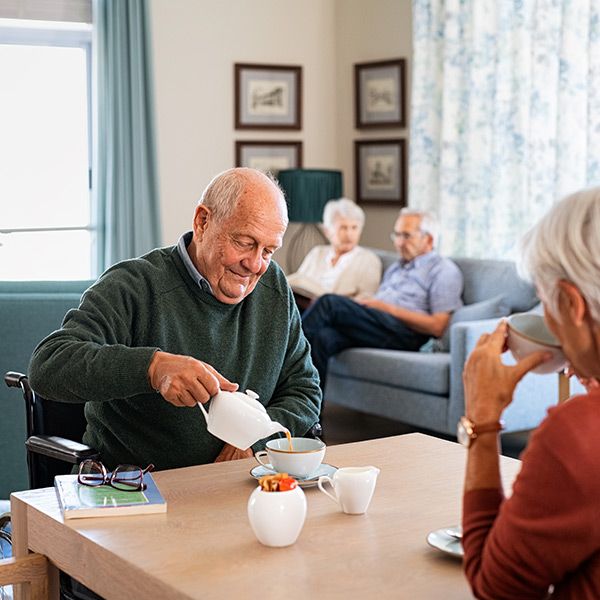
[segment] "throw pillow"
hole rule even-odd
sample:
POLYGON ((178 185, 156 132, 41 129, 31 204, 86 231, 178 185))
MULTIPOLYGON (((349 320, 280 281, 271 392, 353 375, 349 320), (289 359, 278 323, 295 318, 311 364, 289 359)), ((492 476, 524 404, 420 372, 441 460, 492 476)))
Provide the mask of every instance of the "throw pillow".
POLYGON ((450 349, 450 328, 455 323, 504 317, 510 315, 510 308, 505 302, 504 295, 499 295, 489 299, 461 307, 453 313, 449 325, 441 338, 433 340, 432 349, 433 352, 448 352, 450 349))

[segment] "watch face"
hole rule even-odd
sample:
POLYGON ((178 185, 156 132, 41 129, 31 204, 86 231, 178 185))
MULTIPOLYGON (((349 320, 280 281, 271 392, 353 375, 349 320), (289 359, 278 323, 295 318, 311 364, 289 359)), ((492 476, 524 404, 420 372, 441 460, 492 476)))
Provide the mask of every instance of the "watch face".
POLYGON ((468 448, 471 443, 471 438, 470 433, 465 426, 462 418, 458 423, 457 430, 457 438, 459 443, 464 446, 468 448))

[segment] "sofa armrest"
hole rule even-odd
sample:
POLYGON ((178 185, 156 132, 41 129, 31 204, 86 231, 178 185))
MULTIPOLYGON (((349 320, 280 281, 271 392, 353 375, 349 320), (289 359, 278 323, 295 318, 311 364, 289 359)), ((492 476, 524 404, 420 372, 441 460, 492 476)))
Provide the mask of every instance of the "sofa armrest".
POLYGON ((497 325, 499 318, 476 321, 460 322, 453 325, 450 332, 451 361, 450 366, 450 393, 448 409, 448 431, 454 432, 459 419, 464 413, 464 391, 462 379, 462 375, 466 359, 475 346, 481 335, 493 331, 497 325))
MULTIPOLYGON (((543 375, 528 373, 517 386, 511 404, 504 410, 505 432, 528 430, 536 427, 545 418, 548 408, 556 404, 558 400, 558 374, 554 373, 543 375)), ((490 319, 478 321, 456 323, 451 330, 450 397, 448 411, 448 431, 454 431, 458 421, 464 413, 464 389, 462 379, 462 374, 466 360, 481 335, 493 331, 500 319, 490 319)), ((570 383, 571 395, 585 393, 583 387, 574 378, 570 383)), ((501 357, 505 364, 514 364, 515 362, 511 354, 507 352, 501 357)))

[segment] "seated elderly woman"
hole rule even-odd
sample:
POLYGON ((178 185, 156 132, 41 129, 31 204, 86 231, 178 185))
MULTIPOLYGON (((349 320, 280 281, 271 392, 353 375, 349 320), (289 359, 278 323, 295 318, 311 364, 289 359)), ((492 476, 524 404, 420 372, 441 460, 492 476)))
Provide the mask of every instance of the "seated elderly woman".
POLYGON ((600 391, 596 382, 600 377, 600 187, 575 194, 562 200, 524 237, 522 266, 535 283, 543 303, 547 325, 561 344, 572 370, 586 386, 587 392, 549 410, 546 418, 532 436, 522 458, 522 468, 514 484, 512 497, 503 498, 498 459, 500 416, 511 400, 516 385, 525 374, 550 358, 545 352, 534 353, 512 366, 503 365, 500 358, 505 346, 506 324, 501 323, 492 334, 483 334, 466 364, 464 375, 467 427, 476 430, 463 440, 469 448, 463 500, 463 539, 465 572, 477 598, 553 598, 600 599, 600 391))
POLYGON ((323 221, 325 233, 331 244, 314 247, 307 255, 297 271, 288 277, 288 281, 295 293, 299 306, 305 307, 307 302, 326 293, 333 293, 353 297, 364 294, 372 295, 377 289, 381 280, 382 264, 376 254, 358 245, 365 219, 364 211, 352 201, 346 198, 330 201, 324 206, 323 221))

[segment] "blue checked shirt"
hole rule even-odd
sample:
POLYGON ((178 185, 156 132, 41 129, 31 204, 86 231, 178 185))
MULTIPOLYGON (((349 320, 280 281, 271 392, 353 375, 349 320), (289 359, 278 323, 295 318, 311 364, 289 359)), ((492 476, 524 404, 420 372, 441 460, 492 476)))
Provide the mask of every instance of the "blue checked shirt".
POLYGON ((417 312, 428 314, 433 314, 443 312, 453 312, 463 305, 461 298, 463 287, 463 279, 461 271, 450 259, 439 256, 434 250, 425 254, 418 256, 410 262, 400 260, 389 267, 386 271, 375 297, 387 303, 395 305, 417 312))

